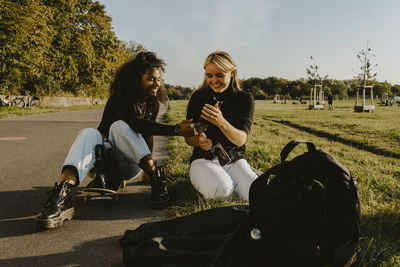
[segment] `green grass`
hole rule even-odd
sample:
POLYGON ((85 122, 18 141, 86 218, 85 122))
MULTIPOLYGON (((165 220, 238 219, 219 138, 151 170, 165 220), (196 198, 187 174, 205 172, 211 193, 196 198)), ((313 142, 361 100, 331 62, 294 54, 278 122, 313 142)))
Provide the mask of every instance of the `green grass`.
POLYGON ((104 105, 86 105, 85 106, 81 106, 59 107, 51 107, 47 106, 36 108, 29 108, 7 107, 0 107, 0 118, 5 118, 9 117, 22 116, 35 114, 48 113, 54 112, 71 111, 75 110, 92 109, 104 108, 104 105))
MULTIPOLYGON (((360 250, 356 266, 400 266, 400 133, 399 129, 400 115, 400 108, 396 106, 391 107, 377 106, 375 113, 357 113, 353 111, 354 101, 335 101, 335 110, 308 110, 306 105, 280 104, 274 104, 270 101, 256 101, 253 127, 247 143, 247 158, 251 166, 264 171, 280 162, 279 154, 282 148, 291 140, 295 138, 301 138, 311 141, 319 148, 331 154, 350 170, 351 174, 356 177, 362 206, 360 250)), ((171 137, 168 147, 170 157, 166 166, 171 183, 170 191, 176 202, 175 217, 214 207, 244 202, 235 196, 225 200, 205 200, 192 187, 188 178, 191 147, 187 146, 182 137, 171 137)), ((167 115, 167 120, 172 123, 177 123, 184 118, 187 101, 170 101, 171 108, 167 115)), ((292 152, 289 159, 305 151, 304 147, 298 147, 292 152)))

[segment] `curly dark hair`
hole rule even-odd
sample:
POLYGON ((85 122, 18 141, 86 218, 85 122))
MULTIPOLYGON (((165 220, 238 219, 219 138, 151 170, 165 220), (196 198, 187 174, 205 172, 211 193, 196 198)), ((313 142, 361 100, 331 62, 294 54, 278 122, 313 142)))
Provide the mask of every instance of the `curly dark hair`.
MULTIPOLYGON (((130 99, 136 99, 144 97, 144 93, 141 81, 141 77, 151 69, 157 68, 164 72, 166 64, 163 60, 158 58, 154 52, 140 52, 134 58, 123 65, 117 70, 116 75, 110 87, 110 94, 117 94, 123 97, 126 97, 130 99)), ((156 99, 161 102, 164 102, 167 98, 166 90, 163 82, 160 88, 157 93, 156 99)))

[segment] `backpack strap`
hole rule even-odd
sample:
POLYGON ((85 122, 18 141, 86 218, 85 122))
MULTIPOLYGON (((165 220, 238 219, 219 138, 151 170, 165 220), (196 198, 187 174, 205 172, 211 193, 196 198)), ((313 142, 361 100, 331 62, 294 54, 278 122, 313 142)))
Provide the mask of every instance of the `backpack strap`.
POLYGON ((270 182, 271 175, 278 175, 280 171, 283 168, 281 163, 272 167, 265 172, 263 173, 256 179, 252 182, 249 191, 249 203, 251 211, 259 202, 259 199, 262 198, 267 190, 267 187, 270 182))
POLYGON ((285 161, 287 157, 294 148, 301 143, 303 143, 307 144, 308 150, 309 152, 317 150, 314 144, 308 141, 301 139, 295 139, 291 141, 282 149, 282 150, 280 154, 281 156, 281 162, 283 162, 285 161))

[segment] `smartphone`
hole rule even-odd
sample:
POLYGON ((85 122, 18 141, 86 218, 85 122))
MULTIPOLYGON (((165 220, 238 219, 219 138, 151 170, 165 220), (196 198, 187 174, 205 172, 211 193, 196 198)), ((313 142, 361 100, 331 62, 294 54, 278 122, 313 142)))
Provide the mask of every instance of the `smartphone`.
POLYGON ((217 157, 219 162, 221 166, 223 166, 231 162, 231 159, 226 151, 220 143, 217 143, 216 145, 211 148, 211 152, 215 158, 216 157, 217 157))

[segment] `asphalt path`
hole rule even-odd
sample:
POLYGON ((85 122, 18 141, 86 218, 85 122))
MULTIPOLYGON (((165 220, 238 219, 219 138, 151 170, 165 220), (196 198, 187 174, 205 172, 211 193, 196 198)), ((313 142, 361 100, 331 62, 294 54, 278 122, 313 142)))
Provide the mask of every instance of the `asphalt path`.
MULTIPOLYGON (((60 228, 41 231, 37 231, 33 226, 33 218, 40 210, 47 198, 46 192, 50 190, 59 178, 61 167, 71 145, 80 129, 89 127, 96 128, 101 118, 102 109, 42 114, 0 120, 0 266, 122 266, 122 251, 117 241, 122 235, 126 229, 133 229, 145 222, 164 219, 164 211, 150 209, 148 203, 150 187, 136 183, 130 183, 122 192, 119 203, 108 201, 95 202, 88 205, 83 204, 82 188, 89 182, 87 178, 73 193, 73 204, 75 208, 75 215, 73 220, 67 222, 60 228)), ((156 144, 165 144, 165 139, 161 139, 154 144, 159 154, 164 150, 156 144)))

